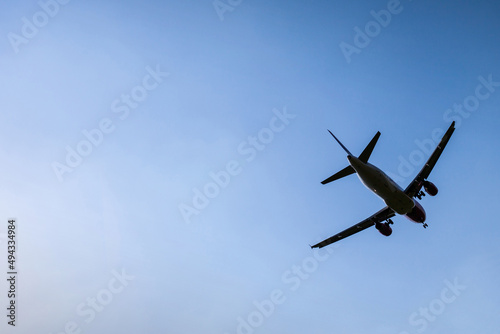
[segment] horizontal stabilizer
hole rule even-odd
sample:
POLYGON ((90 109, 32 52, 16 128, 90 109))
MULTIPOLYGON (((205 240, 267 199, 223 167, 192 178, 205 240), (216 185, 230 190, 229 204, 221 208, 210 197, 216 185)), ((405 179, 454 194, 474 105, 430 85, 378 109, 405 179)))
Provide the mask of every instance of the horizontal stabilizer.
POLYGON ((344 177, 352 174, 356 172, 355 171, 352 166, 351 167, 350 165, 333 175, 321 182, 322 184, 326 184, 328 183, 344 177))
POLYGON ((370 142, 363 151, 358 158, 364 163, 367 163, 370 156, 379 138, 381 133, 379 132, 376 133, 376 134, 370 142))

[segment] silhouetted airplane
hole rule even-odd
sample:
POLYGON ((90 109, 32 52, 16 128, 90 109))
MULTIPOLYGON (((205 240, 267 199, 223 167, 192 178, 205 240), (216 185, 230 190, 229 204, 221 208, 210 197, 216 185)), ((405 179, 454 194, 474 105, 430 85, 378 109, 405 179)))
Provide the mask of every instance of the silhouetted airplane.
POLYGON ((392 232, 390 225, 394 223, 390 218, 394 217, 396 213, 405 216, 414 222, 418 223, 422 223, 424 228, 428 227, 425 223, 426 215, 425 211, 419 202, 415 198, 421 199, 426 194, 420 189, 423 187, 426 193, 432 196, 436 195, 438 191, 437 187, 427 179, 455 129, 453 121, 438 145, 424 166, 414 179, 405 190, 401 189, 398 184, 377 167, 369 163, 368 160, 381 133, 377 133, 360 155, 356 157, 328 130, 335 139, 346 152, 348 161, 350 165, 320 183, 325 184, 349 175, 356 173, 363 184, 381 198, 383 199, 387 206, 368 218, 349 228, 321 242, 310 247, 313 248, 320 248, 352 235, 374 225, 379 232, 388 237, 392 232))

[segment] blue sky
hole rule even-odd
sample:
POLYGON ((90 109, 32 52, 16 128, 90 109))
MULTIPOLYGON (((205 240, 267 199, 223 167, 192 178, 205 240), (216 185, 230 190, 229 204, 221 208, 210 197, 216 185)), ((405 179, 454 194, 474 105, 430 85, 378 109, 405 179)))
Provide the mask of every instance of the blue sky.
MULTIPOLYGON (((294 333, 493 333, 499 326, 500 299, 497 280, 500 273, 497 214, 498 195, 500 72, 500 5, 490 1, 258 1, 69 1, 43 0, 0 5, 2 75, 0 85, 2 111, 0 115, 1 207, 0 247, 4 253, 3 272, 7 272, 6 234, 8 218, 18 219, 18 289, 16 330, 2 320, 2 333, 106 333, 294 333), (353 176, 324 186, 319 182, 347 165, 345 154, 325 129, 331 129, 353 153, 360 153, 377 131, 383 133, 370 160, 406 187, 430 154, 418 143, 430 143, 434 132, 444 131, 454 119, 458 127, 430 177, 440 190, 437 197, 422 199, 429 229, 396 216, 393 235, 386 239, 373 228, 317 252, 307 247, 371 215, 384 205, 353 176)), ((0 303, 8 305, 6 280, 2 280, 0 303)))

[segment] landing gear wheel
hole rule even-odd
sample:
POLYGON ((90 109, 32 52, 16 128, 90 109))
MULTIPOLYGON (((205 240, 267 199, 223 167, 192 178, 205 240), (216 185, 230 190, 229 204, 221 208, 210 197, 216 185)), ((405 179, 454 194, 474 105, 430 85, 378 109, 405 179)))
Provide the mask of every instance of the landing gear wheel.
POLYGON ((423 226, 425 228, 429 227, 428 226, 428 224, 424 223, 423 226))

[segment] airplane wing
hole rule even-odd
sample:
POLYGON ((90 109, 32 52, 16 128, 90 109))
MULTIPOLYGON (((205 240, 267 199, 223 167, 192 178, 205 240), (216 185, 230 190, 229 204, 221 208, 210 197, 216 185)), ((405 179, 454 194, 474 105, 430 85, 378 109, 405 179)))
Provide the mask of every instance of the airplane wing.
POLYGON ((379 211, 368 218, 349 228, 321 242, 310 247, 313 248, 321 248, 352 235, 374 225, 376 223, 384 221, 394 216, 395 216, 395 212, 389 207, 385 207, 379 211))
POLYGON ((449 140, 455 129, 455 122, 453 121, 438 145, 426 163, 421 170, 414 179, 405 190, 405 193, 412 198, 417 196, 421 189, 425 180, 426 180, 440 156, 445 147, 449 140))

